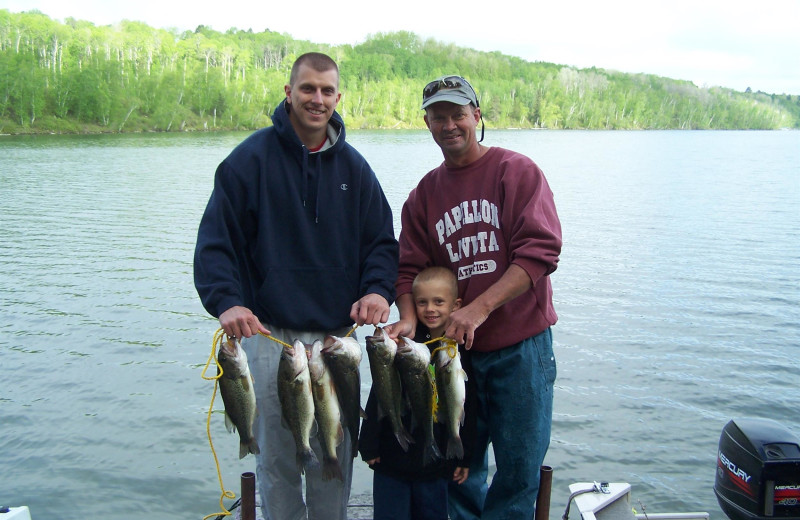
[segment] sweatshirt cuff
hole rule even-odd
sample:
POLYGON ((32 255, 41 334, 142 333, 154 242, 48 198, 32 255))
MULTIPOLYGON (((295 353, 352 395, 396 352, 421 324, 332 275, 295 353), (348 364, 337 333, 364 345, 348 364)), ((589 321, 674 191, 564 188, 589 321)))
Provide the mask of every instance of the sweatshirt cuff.
POLYGON ((230 309, 237 306, 244 306, 238 298, 229 297, 219 301, 216 306, 214 310, 216 312, 215 317, 218 318, 222 315, 221 314, 230 309))
POLYGON ((395 296, 392 290, 382 286, 378 285, 374 285, 369 287, 368 287, 364 293, 364 295, 371 294, 377 294, 385 298, 390 306, 394 303, 395 296))
POLYGON ((533 286, 536 286, 539 280, 548 273, 548 266, 541 262, 535 260, 524 258, 515 258, 512 262, 520 267, 527 273, 531 280, 533 286))

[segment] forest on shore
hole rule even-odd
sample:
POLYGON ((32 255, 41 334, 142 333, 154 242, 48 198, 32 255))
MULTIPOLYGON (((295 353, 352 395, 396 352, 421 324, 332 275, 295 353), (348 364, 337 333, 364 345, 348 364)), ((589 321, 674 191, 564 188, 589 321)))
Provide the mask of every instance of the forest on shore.
POLYGON ((306 51, 322 51, 333 57, 340 66, 342 98, 338 109, 350 129, 425 128, 420 107, 423 84, 440 75, 454 73, 464 76, 476 87, 487 128, 603 129, 769 129, 800 128, 800 96, 697 86, 690 82, 648 74, 634 74, 597 68, 579 69, 568 65, 529 61, 495 52, 482 52, 417 36, 413 32, 377 33, 356 45, 333 45, 294 39, 290 35, 267 31, 257 33, 233 28, 223 33, 201 25, 194 31, 154 28, 141 22, 126 21, 104 26, 69 18, 60 23, 37 11, 14 13, 0 8, 0 134, 249 130, 270 125, 270 114, 283 97, 293 59, 306 51))

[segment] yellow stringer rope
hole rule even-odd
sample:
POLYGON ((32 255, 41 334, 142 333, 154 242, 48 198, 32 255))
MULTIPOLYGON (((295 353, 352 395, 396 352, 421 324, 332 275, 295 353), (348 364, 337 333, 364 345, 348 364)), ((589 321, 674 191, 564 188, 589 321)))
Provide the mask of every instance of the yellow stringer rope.
POLYGON ((224 489, 218 458, 213 445, 210 430, 210 423, 213 406, 218 386, 218 380, 223 374, 223 370, 216 357, 217 346, 222 344, 224 332, 220 327, 213 336, 211 353, 201 374, 201 377, 206 380, 214 380, 214 386, 211 401, 207 415, 206 428, 210 446, 215 462, 218 477, 221 489, 220 504, 221 512, 208 515, 203 518, 203 520, 217 516, 230 516, 231 512, 224 507, 223 499, 226 498, 232 499, 236 497, 235 493, 224 489), (218 369, 217 375, 209 377, 205 375, 212 361, 213 360, 218 369))
MULTIPOLYGON (((440 341, 444 344, 436 348, 431 351, 431 358, 433 361, 433 355, 440 350, 446 350, 451 359, 454 359, 458 353, 456 340, 444 337, 439 337, 425 342, 425 345, 440 341)), ((432 380, 433 391, 431 408, 435 423, 438 422, 437 414, 438 410, 438 390, 435 378, 435 372, 432 365, 429 368, 434 376, 432 380)))

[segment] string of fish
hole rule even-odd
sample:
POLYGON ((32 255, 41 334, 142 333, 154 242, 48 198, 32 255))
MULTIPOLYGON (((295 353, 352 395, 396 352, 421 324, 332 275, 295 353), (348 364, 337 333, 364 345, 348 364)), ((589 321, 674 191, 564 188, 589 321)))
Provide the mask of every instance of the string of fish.
MULTIPOLYGON (((224 498, 233 499, 237 496, 233 491, 226 490, 223 483, 219 462, 210 432, 210 424, 213 407, 218 388, 219 379, 223 376, 224 371, 216 356, 216 352, 224 340, 224 331, 221 327, 213 335, 211 353, 200 376, 205 380, 213 380, 215 383, 207 416, 206 427, 207 435, 211 451, 215 461, 215 465, 221 490, 220 503, 221 512, 208 515, 203 518, 203 520, 213 517, 230 516, 232 513, 224 507, 224 498), (217 368, 217 374, 214 376, 207 376, 206 373, 211 365, 212 359, 217 368)), ((291 348, 295 347, 276 338, 258 331, 258 333, 282 345, 291 348)), ((347 334, 346 337, 351 336, 356 329, 354 326, 347 334)), ((228 340, 235 339, 229 337, 228 340)))
MULTIPOLYGON (((221 512, 207 515, 203 520, 216 516, 231 516, 231 512, 224 507, 224 498, 232 499, 236 497, 235 493, 225 489, 221 473, 219 462, 210 432, 210 423, 213 406, 218 388, 218 382, 225 372, 216 357, 216 353, 225 336, 224 330, 220 328, 213 335, 211 353, 200 376, 205 380, 213 380, 215 384, 207 416, 206 427, 207 435, 214 460, 221 491, 220 502, 221 512), (213 376, 206 376, 206 372, 211 365, 212 359, 217 368, 217 374, 213 376)), ((439 337, 425 342, 425 345, 442 341, 442 345, 432 350, 431 357, 440 350, 446 350, 451 359, 455 358, 457 354, 457 345, 454 340, 444 337, 439 337)), ((434 378, 432 378, 433 389, 432 404, 432 410, 435 417, 438 406, 438 394, 434 378)), ((286 347, 293 348, 295 347, 272 336, 260 332, 258 333, 286 347)), ((344 337, 350 337, 356 329, 354 326, 344 337)), ((429 365, 429 370, 433 371, 433 365, 429 365)))

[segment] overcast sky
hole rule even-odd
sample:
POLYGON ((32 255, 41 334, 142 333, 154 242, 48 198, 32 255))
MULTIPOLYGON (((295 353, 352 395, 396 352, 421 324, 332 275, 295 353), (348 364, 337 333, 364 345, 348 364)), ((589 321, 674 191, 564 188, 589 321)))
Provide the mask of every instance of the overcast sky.
POLYGON ((800 94, 800 0, 774 0, 761 3, 732 0, 609 0, 514 0, 460 1, 402 0, 395 2, 357 0, 317 1, 222 0, 218 2, 178 0, 0 0, 0 7, 15 12, 36 9, 58 21, 71 17, 106 26, 125 19, 141 21, 157 28, 193 29, 202 24, 223 32, 232 27, 259 32, 267 29, 318 43, 359 44, 370 34, 403 30, 446 43, 486 51, 498 51, 530 61, 544 61, 584 68, 593 66, 633 73, 644 72, 693 82, 699 86, 723 86, 739 90, 751 89, 774 93, 800 94))

